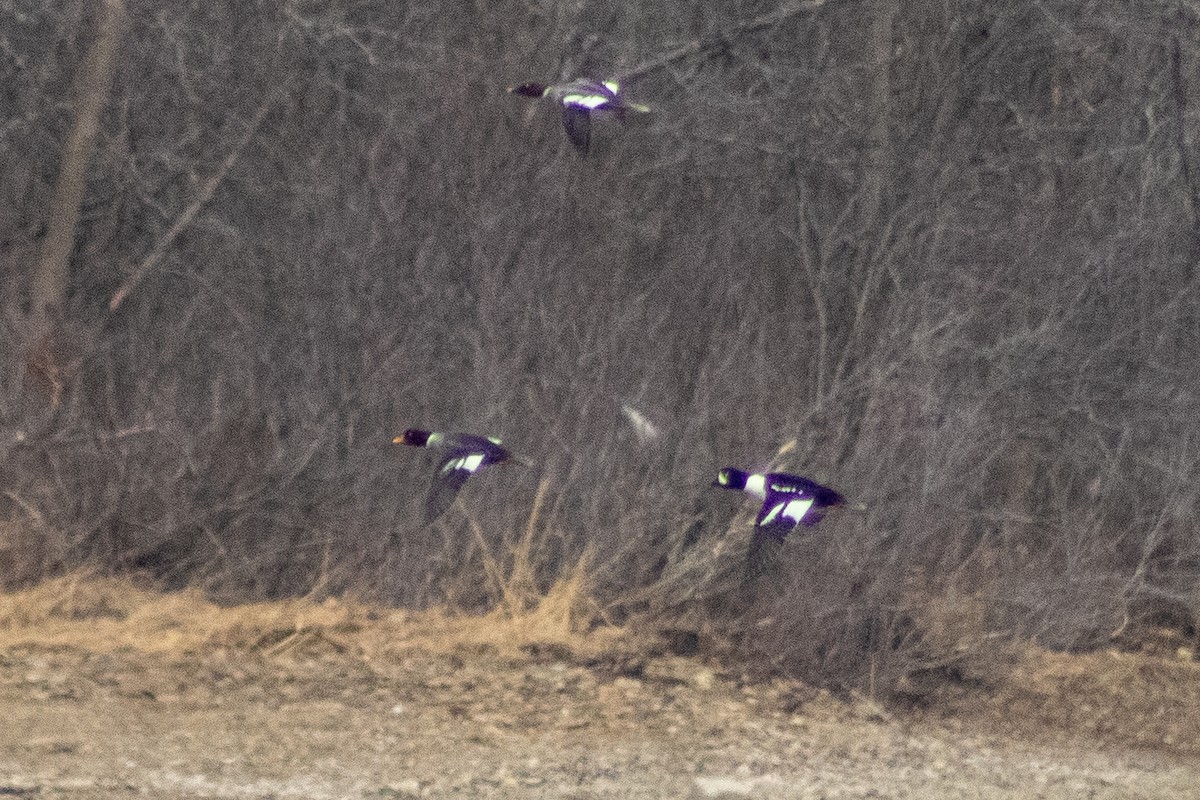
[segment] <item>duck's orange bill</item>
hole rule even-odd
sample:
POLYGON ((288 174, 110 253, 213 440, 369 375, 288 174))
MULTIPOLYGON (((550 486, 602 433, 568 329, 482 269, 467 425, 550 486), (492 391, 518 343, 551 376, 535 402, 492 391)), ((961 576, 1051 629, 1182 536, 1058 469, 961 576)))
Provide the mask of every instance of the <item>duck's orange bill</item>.
POLYGON ((392 444, 404 444, 404 436, 397 436, 392 439, 392 444))

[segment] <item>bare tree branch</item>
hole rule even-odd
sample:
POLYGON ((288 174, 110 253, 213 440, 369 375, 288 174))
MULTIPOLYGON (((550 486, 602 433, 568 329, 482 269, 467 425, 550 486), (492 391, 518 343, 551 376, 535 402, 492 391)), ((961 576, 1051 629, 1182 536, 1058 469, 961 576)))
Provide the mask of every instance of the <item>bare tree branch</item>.
POLYGON ((662 54, 622 75, 627 80, 644 76, 685 58, 724 47, 731 43, 734 37, 771 27, 785 20, 798 15, 815 11, 827 5, 828 0, 809 0, 808 2, 792 3, 774 11, 736 24, 730 29, 719 34, 702 39, 698 39, 662 54))
POLYGON ((134 288, 154 269, 180 234, 189 227, 206 204, 210 202, 219 187, 258 131, 267 114, 286 93, 286 87, 280 87, 269 94, 260 104, 241 137, 223 160, 214 174, 205 182, 197 196, 180 215, 133 272, 113 295, 109 303, 109 312, 115 312, 134 288))

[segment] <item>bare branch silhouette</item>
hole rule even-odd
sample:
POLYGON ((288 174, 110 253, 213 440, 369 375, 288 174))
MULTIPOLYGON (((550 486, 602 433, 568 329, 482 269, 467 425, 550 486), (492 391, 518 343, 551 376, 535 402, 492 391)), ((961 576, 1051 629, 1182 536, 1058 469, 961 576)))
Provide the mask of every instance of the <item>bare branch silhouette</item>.
POLYGON ((242 134, 211 176, 204 182, 195 198, 179 215, 159 240, 112 296, 108 305, 110 312, 115 312, 127 297, 158 264, 175 241, 194 221, 203 208, 211 201, 221 184, 259 131, 263 121, 273 108, 287 94, 287 86, 277 88, 264 98, 247 124, 242 134))

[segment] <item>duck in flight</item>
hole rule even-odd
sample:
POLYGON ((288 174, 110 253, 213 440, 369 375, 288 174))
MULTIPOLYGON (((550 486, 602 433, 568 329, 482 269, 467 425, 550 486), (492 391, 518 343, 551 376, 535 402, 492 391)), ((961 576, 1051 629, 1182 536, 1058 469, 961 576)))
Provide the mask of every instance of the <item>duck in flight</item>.
POLYGON ((503 445, 500 439, 465 433, 440 433, 411 428, 392 440, 393 443, 439 451, 439 461, 425 502, 425 522, 429 523, 441 516, 451 505, 468 478, 489 465, 510 462, 522 463, 503 445))
POLYGON ((555 84, 528 82, 508 89, 510 93, 531 98, 546 98, 560 105, 562 109, 562 121, 568 137, 577 150, 586 155, 589 151, 591 135, 591 120, 594 113, 609 112, 623 123, 628 112, 644 113, 650 110, 647 106, 626 101, 623 96, 620 84, 615 80, 598 81, 582 78, 555 84))
POLYGON ((781 472, 751 473, 730 466, 720 470, 713 486, 742 491, 763 501, 754 525, 760 532, 782 541, 795 526, 811 527, 818 524, 829 510, 845 506, 846 498, 835 490, 805 477, 781 472))

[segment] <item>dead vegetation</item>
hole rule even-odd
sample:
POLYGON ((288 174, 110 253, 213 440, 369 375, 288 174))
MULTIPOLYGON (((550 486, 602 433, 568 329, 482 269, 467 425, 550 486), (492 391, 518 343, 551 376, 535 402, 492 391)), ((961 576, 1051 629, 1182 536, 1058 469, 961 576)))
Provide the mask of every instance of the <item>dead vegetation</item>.
POLYGON ((510 1, 428 12, 413 4, 261 8, 251 15, 201 2, 28 4, 0 30, 0 273, 0 407, 0 584, 15 591, 64 575, 145 576, 170 592, 160 608, 74 610, 119 639, 126 612, 150 632, 266 650, 359 641, 321 616, 398 615, 447 605, 465 611, 443 623, 553 643, 589 630, 668 630, 673 651, 735 650, 760 667, 837 690, 921 702, 945 685, 1000 686, 1029 644, 1057 651, 1193 651, 1200 608, 1200 479, 1196 143, 1198 24, 1157 10, 1069 4, 767 3, 750 11, 726 0, 542 6, 510 1), (744 561, 752 535, 736 500, 706 491, 725 464, 798 470, 836 486, 868 508, 790 541, 771 576, 748 583, 744 561), (414 424, 500 435, 536 466, 483 476, 435 527, 416 522, 428 467, 387 447, 396 430, 414 424), (589 160, 563 149, 554 117, 512 103, 506 85, 563 74, 632 75, 626 89, 656 110, 638 126, 600 128, 589 160), (83 198, 68 202, 53 191, 77 127, 99 124, 90 164, 66 170, 83 198), (278 626, 238 628, 230 615, 256 601, 282 601, 278 626), (108 90, 80 71, 99 44, 120 49, 108 90), (203 596, 212 630, 157 615, 203 596), (98 11, 124 6, 121 40, 98 11))
POLYGON ((213 659, 251 664, 265 682, 274 668, 287 672, 293 662, 324 663, 331 674, 363 668, 389 674, 414 658, 478 661, 481 670, 515 664, 567 664, 586 669, 601 682, 625 679, 667 687, 672 685, 746 687, 775 710, 831 719, 894 714, 913 719, 938 719, 1029 739, 1083 739, 1181 754, 1200 754, 1200 668, 1191 652, 1165 657, 1112 650, 1080 655, 1053 653, 1029 646, 1011 652, 1003 669, 988 669, 986 682, 945 666, 909 678, 883 702, 857 692, 835 693, 763 672, 761 664, 716 640, 680 648, 679 632, 581 625, 562 589, 520 613, 496 611, 477 616, 389 609, 348 599, 301 599, 231 606, 215 605, 193 589, 166 593, 138 588, 127 581, 75 574, 0 597, 0 653, 127 654, 139 663, 165 665, 213 659))
POLYGON ((320 601, 306 598, 228 606, 215 604, 193 588, 169 593, 140 589, 128 581, 76 573, 16 593, 0 595, 0 647, 66 647, 106 653, 124 648, 150 653, 196 652, 221 648, 270 654, 324 647, 365 660, 414 649, 447 654, 459 648, 487 647, 506 655, 517 655, 530 649, 558 647, 582 657, 611 648, 636 646, 637 636, 618 628, 593 628, 588 618, 579 618, 577 588, 565 583, 554 586, 546 596, 516 612, 503 607, 484 614, 454 614, 444 610, 410 611, 385 608, 350 599, 328 598, 320 601))

